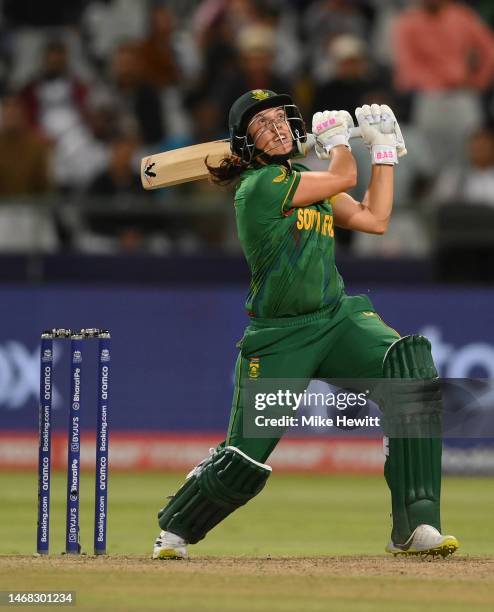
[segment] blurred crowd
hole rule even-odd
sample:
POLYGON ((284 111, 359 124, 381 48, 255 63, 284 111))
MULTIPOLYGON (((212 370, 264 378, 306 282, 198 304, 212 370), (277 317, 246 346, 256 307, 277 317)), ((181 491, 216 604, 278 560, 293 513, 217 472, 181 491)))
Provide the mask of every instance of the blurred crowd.
MULTIPOLYGON (((365 102, 389 103, 401 122, 409 153, 396 170, 396 220, 385 238, 337 234, 342 246, 355 254, 406 255, 427 256, 435 239, 437 210, 446 205, 467 210, 470 204, 494 210, 494 2, 490 0, 180 0, 25 0, 0 2, 0 251, 35 244, 42 250, 76 249, 108 252, 149 250, 161 253, 235 249, 231 196, 202 183, 149 193, 140 186, 139 161, 144 154, 227 137, 227 114, 232 102, 247 89, 264 88, 292 94, 309 126, 313 111, 343 108, 351 112, 365 102), (178 214, 189 221, 178 224, 178 214)), ((351 143, 360 166, 355 196, 362 198, 370 171, 367 153, 357 139, 351 143)), ((307 163, 317 169, 321 163, 312 156, 307 163)), ((441 223, 448 224, 448 215, 441 215, 441 223)))

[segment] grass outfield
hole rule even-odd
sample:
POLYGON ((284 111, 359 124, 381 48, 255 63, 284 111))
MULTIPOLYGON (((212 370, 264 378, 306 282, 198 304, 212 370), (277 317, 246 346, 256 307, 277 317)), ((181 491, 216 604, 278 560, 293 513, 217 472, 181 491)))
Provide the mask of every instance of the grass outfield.
MULTIPOLYGON (((383 549, 390 531, 388 492, 382 477, 296 476, 275 474, 261 495, 214 530, 205 541, 191 548, 192 560, 184 562, 153 562, 148 559, 157 530, 155 514, 165 496, 175 490, 183 474, 110 474, 109 501, 108 558, 68 557, 35 558, 36 476, 30 473, 0 473, 1 507, 0 540, 0 590, 52 589, 77 590, 78 609, 107 609, 130 610, 159 608, 178 611, 230 609, 237 611, 276 610, 399 611, 418 610, 429 604, 430 610, 492 610, 494 606, 494 542, 492 536, 492 509, 494 505, 494 488, 490 479, 445 478, 443 488, 443 526, 460 539, 460 554, 447 561, 425 562, 384 557, 383 549)), ((65 519, 65 476, 56 473, 53 479, 51 534, 53 554, 63 550, 65 519)), ((81 536, 83 549, 91 553, 93 481, 86 475, 82 481, 81 536)))

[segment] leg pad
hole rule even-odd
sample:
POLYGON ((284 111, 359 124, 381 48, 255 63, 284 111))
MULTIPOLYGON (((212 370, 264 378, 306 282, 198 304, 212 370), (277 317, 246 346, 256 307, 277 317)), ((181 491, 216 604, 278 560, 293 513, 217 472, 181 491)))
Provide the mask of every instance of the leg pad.
POLYGON ((198 542, 215 526, 235 510, 257 495, 263 488, 272 470, 270 466, 257 462, 235 447, 229 446, 219 450, 200 465, 199 469, 190 477, 162 510, 158 514, 160 527, 178 535, 191 544, 198 542))
POLYGON ((390 384, 390 390, 381 406, 385 432, 388 436, 385 475, 392 497, 393 530, 392 539, 396 544, 404 543, 416 527, 421 524, 429 524, 440 531, 440 503, 442 442, 441 437, 441 393, 431 353, 429 340, 422 336, 407 336, 399 340, 390 347, 384 361, 383 372, 386 378, 414 379, 410 383, 399 381, 396 385, 390 384))

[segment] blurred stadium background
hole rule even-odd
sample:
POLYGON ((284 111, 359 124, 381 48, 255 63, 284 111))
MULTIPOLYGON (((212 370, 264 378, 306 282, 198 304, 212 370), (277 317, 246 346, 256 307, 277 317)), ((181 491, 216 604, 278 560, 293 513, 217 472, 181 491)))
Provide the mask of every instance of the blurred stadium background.
MULTIPOLYGON (((247 321, 242 305, 249 277, 236 240, 231 194, 201 182, 146 194, 141 187, 137 168, 142 155, 227 136, 226 116, 231 102, 246 89, 263 88, 292 93, 309 123, 313 111, 328 108, 348 109, 370 101, 391 104, 400 120, 410 153, 397 167, 395 209, 389 232, 382 238, 337 231, 337 261, 350 293, 368 293, 386 322, 403 333, 423 333, 430 338, 441 376, 494 378, 494 5, 490 0, 465 2, 385 0, 168 0, 52 0, 1 1, 0 10, 0 469, 35 469, 36 461, 39 332, 48 327, 109 327, 114 339, 112 383, 111 452, 113 470, 185 470, 203 457, 222 436, 228 421, 236 343, 247 321), (430 16, 429 8, 443 4, 440 14, 430 16)), ((339 440, 283 441, 271 461, 278 471, 380 473, 383 462, 380 440, 339 440)), ((445 449, 444 468, 449 474, 494 474, 494 448, 487 439, 450 441, 445 449)), ((58 352, 55 407, 55 465, 63 466, 68 347, 58 352)), ((361 198, 369 175, 368 152, 357 141, 353 150, 359 162, 359 182, 354 194, 361 198)), ((86 398, 89 414, 95 389, 88 364, 86 398)), ((92 465, 95 445, 86 438, 82 463, 92 465)), ((91 414, 83 417, 83 429, 92 430, 91 414)), ((311 156, 307 164, 316 169, 322 163, 311 156)))

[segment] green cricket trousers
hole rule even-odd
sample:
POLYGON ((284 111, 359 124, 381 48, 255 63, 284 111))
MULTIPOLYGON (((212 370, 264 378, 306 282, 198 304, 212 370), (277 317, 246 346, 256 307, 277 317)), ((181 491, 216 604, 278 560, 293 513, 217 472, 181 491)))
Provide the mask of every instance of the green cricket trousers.
POLYGON ((365 295, 349 296, 344 295, 336 307, 332 306, 311 314, 294 317, 271 319, 252 318, 239 345, 240 351, 235 368, 235 385, 231 415, 225 444, 237 447, 253 459, 265 463, 281 438, 250 438, 243 435, 243 414, 245 409, 246 395, 245 389, 247 382, 253 379, 322 379, 383 378, 383 359, 387 350, 401 335, 384 323, 377 314, 369 298, 365 295))

